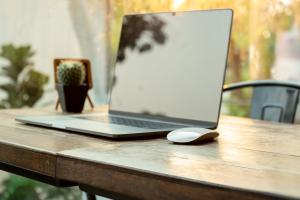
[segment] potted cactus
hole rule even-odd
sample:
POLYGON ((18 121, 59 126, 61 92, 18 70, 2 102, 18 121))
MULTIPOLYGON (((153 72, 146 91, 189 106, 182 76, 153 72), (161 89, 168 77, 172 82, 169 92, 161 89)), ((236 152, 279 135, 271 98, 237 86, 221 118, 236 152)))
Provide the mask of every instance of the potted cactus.
POLYGON ((61 107, 64 112, 71 112, 78 113, 82 111, 89 87, 85 82, 86 76, 86 69, 83 63, 79 61, 69 60, 62 60, 57 68, 56 74, 58 82, 56 85, 57 90, 59 95, 59 99, 61 107))

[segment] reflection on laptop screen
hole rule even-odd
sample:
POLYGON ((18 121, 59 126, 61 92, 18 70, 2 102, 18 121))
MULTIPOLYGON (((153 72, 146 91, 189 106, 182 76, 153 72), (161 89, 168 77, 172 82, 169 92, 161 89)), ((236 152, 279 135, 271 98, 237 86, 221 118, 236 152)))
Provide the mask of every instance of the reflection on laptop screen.
POLYGON ((230 35, 232 13, 231 10, 215 10, 213 11, 196 11, 177 13, 173 15, 169 13, 128 15, 123 18, 123 22, 115 74, 115 80, 111 95, 110 110, 134 113, 149 114, 203 121, 216 122, 218 117, 224 76, 227 56, 227 52, 230 35))

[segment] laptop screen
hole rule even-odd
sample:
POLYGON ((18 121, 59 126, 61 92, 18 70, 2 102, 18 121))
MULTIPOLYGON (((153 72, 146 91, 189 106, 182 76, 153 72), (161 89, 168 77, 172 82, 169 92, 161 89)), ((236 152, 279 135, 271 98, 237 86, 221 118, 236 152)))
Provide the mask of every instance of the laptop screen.
POLYGON ((187 12, 126 15, 123 19, 123 21, 117 59, 115 67, 115 74, 110 101, 110 110, 141 114, 145 114, 210 122, 217 122, 218 120, 227 57, 227 53, 230 36, 232 14, 232 10, 212 10, 210 11, 193 11, 187 12))

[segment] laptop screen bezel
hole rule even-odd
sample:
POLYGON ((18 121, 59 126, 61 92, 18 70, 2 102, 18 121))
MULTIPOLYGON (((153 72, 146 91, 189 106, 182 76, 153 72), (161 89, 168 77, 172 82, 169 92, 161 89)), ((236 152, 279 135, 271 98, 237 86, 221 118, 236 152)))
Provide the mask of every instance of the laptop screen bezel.
MULTIPOLYGON (((116 110, 114 110, 110 109, 111 99, 113 87, 111 88, 110 89, 108 101, 109 102, 108 113, 108 114, 113 115, 119 115, 135 117, 140 118, 157 120, 161 121, 191 125, 200 126, 205 128, 214 129, 218 127, 221 109, 221 107, 223 96, 223 87, 221 88, 221 92, 218 111, 217 117, 217 121, 215 122, 206 121, 200 120, 194 120, 182 118, 178 118, 166 116, 157 116, 149 114, 143 114, 139 113, 127 112, 116 110)), ((227 47, 226 57, 225 64, 224 68, 222 85, 224 85, 227 68, 228 56, 230 45, 231 36, 233 19, 233 15, 234 13, 232 9, 228 8, 224 9, 219 9, 199 10, 181 11, 159 12, 139 13, 125 14, 122 18, 121 22, 121 26, 123 25, 123 21, 126 16, 137 15, 148 15, 169 13, 170 14, 176 15, 177 13, 198 12, 206 12, 225 11, 229 11, 231 15, 230 25, 229 30, 229 35, 227 47)), ((113 73, 111 74, 115 74, 116 68, 116 63, 117 53, 115 59, 113 66, 114 65, 113 73)), ((118 46, 118 51, 120 47, 120 41, 119 39, 118 46)), ((123 32, 120 32, 120 38, 122 33, 123 32)), ((110 84, 111 86, 114 84, 110 84)))

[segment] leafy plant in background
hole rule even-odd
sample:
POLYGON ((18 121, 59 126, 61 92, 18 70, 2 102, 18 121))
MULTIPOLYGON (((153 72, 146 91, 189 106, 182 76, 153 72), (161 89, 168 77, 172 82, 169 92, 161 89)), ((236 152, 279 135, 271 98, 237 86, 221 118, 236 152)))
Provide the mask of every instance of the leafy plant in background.
POLYGON ((0 108, 12 108, 31 107, 41 98, 44 92, 43 87, 48 81, 48 76, 34 69, 33 68, 33 63, 29 60, 35 53, 29 45, 25 46, 21 46, 17 47, 11 44, 1 46, 0 57, 7 61, 6 65, 2 66, 0 74, 8 79, 8 81, 0 85, 0 89, 6 93, 6 98, 0 101, 0 108))
MULTIPOLYGON (((0 57, 7 63, 1 67, 0 72, 1 78, 6 78, 0 85, 1 90, 6 93, 6 97, 0 101, 0 108, 11 108, 32 107, 41 98, 44 93, 43 87, 48 81, 48 76, 34 69, 33 68, 33 64, 30 60, 35 53, 29 45, 21 46, 17 47, 12 44, 9 44, 1 46, 0 57)), ((58 188, 15 175, 9 175, 1 184, 0 200, 51 200, 55 199, 70 200, 75 200, 80 199, 81 192, 72 188, 58 188)))
POLYGON ((5 189, 0 196, 0 200, 54 200, 52 199, 60 200, 58 199, 65 200, 77 200, 81 199, 81 192, 72 188, 57 188, 49 185, 18 176, 12 174, 11 177, 3 182, 5 189))

